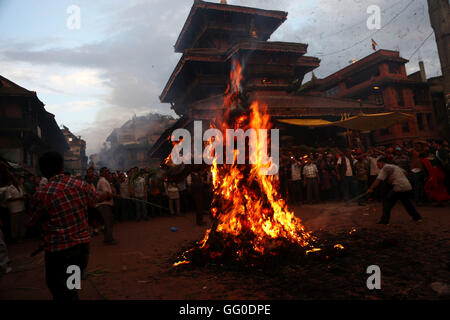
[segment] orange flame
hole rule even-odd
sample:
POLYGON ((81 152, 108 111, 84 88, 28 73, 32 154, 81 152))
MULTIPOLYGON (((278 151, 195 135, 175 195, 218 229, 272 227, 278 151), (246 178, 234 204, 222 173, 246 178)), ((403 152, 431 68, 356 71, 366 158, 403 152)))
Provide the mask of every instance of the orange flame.
MULTIPOLYGON (((307 246, 312 237, 309 233, 305 231, 300 219, 295 216, 288 208, 285 201, 281 197, 276 186, 274 176, 261 174, 261 168, 266 166, 259 157, 259 150, 266 150, 268 141, 262 141, 258 138, 256 142, 257 158, 256 164, 250 166, 240 166, 235 163, 218 166, 215 160, 211 167, 214 197, 212 213, 219 220, 214 231, 222 234, 239 244, 245 234, 245 241, 250 241, 254 251, 263 254, 272 241, 279 239, 283 239, 301 246, 307 246)), ((232 125, 235 129, 240 128, 244 130, 251 129, 271 129, 270 117, 267 112, 267 107, 255 100, 250 107, 249 118, 245 115, 238 117, 232 125)), ((224 105, 228 113, 239 91, 242 78, 242 68, 238 61, 234 61, 230 75, 231 79, 224 101, 224 105)), ((208 246, 208 240, 211 234, 211 229, 208 229, 204 237, 199 243, 202 248, 208 246)), ((226 129, 228 125, 224 122, 222 130, 226 129)), ((240 250, 237 255, 244 254, 240 250)))
MULTIPOLYGON (((167 166, 173 165, 172 158, 172 153, 169 153, 169 154, 162 163, 167 166)), ((171 141, 173 147, 177 146, 178 144, 182 143, 183 139, 184 138, 180 138, 179 141, 173 141, 174 137, 172 136, 171 136, 167 139, 171 141)))

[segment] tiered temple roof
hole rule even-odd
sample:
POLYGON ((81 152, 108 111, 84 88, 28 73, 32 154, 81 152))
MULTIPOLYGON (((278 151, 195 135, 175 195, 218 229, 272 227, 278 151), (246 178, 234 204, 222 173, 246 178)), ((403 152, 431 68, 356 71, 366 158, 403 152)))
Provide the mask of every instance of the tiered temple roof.
POLYGON ((195 0, 187 19, 174 47, 176 52, 182 53, 184 50, 192 48, 215 48, 217 43, 221 42, 225 45, 229 47, 236 43, 251 37, 256 40, 265 41, 269 39, 271 35, 287 18, 287 13, 282 11, 266 10, 254 8, 207 2, 199 0, 195 0))
MULTIPOLYGON (((215 101, 213 97, 223 95, 227 87, 232 59, 238 59, 243 66, 243 86, 246 92, 253 92, 255 97, 259 95, 284 95, 289 91, 293 83, 301 83, 305 74, 313 70, 319 66, 320 62, 318 58, 305 56, 307 49, 307 44, 297 43, 267 41, 275 30, 287 19, 287 13, 282 11, 267 10, 195 0, 188 17, 174 47, 176 52, 182 52, 183 54, 169 79, 160 96, 161 102, 170 103, 177 114, 195 119, 205 116, 204 112, 199 113, 195 112, 203 107, 204 101, 215 101)), ((216 105, 209 105, 210 111, 219 112, 216 105)))

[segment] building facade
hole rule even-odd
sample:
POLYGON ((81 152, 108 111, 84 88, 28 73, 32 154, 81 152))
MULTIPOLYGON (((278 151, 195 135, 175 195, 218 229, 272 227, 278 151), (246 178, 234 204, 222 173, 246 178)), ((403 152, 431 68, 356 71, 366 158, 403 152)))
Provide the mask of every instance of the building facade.
POLYGON ((49 151, 56 151, 63 154, 69 147, 62 133, 55 120, 54 115, 46 111, 43 104, 38 98, 35 92, 26 89, 1 76, 0 77, 0 154, 4 159, 21 166, 31 173, 35 174, 39 174, 38 163, 38 157, 43 153, 49 151))
POLYGON ((119 128, 115 128, 105 141, 109 144, 99 154, 98 164, 99 163, 110 168, 122 170, 127 170, 132 167, 148 167, 159 164, 151 160, 148 155, 149 151, 161 134, 167 127, 172 125, 176 120, 169 116, 157 114, 151 114, 144 116, 134 117, 126 122, 119 128))
POLYGON ((442 72, 442 84, 448 116, 449 116, 448 121, 450 124, 450 4, 448 0, 428 0, 428 6, 431 25, 434 31, 442 72))
POLYGON ((65 172, 69 172, 73 175, 79 175, 83 177, 85 176, 87 167, 87 161, 88 159, 86 155, 86 142, 79 136, 75 136, 67 127, 63 126, 62 129, 63 134, 69 146, 69 150, 64 153, 64 168, 65 172))
POLYGON ((411 75, 407 75, 405 65, 409 61, 399 56, 399 51, 379 50, 322 79, 313 79, 299 94, 305 94, 329 97, 350 99, 364 103, 372 103, 379 106, 379 112, 390 112, 397 111, 410 114, 414 116, 412 120, 387 128, 372 132, 373 143, 380 144, 394 143, 406 140, 425 139, 436 139, 440 137, 437 119, 442 119, 441 109, 435 110, 429 83, 428 83, 422 62, 419 71, 411 75))

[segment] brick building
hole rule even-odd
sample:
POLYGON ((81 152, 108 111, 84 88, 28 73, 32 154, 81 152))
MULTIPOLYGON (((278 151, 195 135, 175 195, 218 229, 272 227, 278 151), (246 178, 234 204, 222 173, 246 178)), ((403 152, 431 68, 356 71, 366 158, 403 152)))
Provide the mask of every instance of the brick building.
POLYGON ((407 76, 405 65, 408 61, 400 56, 399 51, 379 50, 322 79, 313 78, 310 82, 304 85, 299 94, 322 96, 331 98, 350 99, 364 103, 372 103, 378 105, 381 112, 387 112, 398 111, 414 115, 414 119, 391 127, 372 132, 372 142, 378 144, 385 144, 397 142, 404 140, 439 138, 438 123, 435 119, 442 119, 442 108, 434 109, 430 85, 426 78, 423 62, 420 66, 420 71, 407 76))
POLYGON ((57 151, 63 154, 69 147, 62 133, 55 120, 54 115, 46 111, 42 102, 38 98, 35 92, 26 89, 1 76, 0 77, 0 155, 7 160, 21 166, 33 174, 38 174, 38 156, 47 151, 57 151))

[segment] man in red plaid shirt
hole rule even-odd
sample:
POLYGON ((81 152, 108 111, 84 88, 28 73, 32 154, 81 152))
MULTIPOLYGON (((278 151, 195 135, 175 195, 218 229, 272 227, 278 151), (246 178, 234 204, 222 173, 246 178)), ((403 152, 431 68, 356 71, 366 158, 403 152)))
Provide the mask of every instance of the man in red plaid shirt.
POLYGON ((94 190, 89 184, 74 177, 63 175, 63 157, 58 153, 50 152, 45 154, 38 160, 42 174, 50 181, 35 193, 32 200, 33 212, 29 227, 40 226, 44 235, 46 274, 46 282, 55 300, 63 299, 74 300, 78 299, 77 290, 68 288, 67 281, 69 276, 67 268, 72 265, 78 266, 82 274, 88 264, 90 236, 88 226, 88 207, 95 207, 96 202, 112 196, 103 194, 102 199, 98 199, 94 190))

